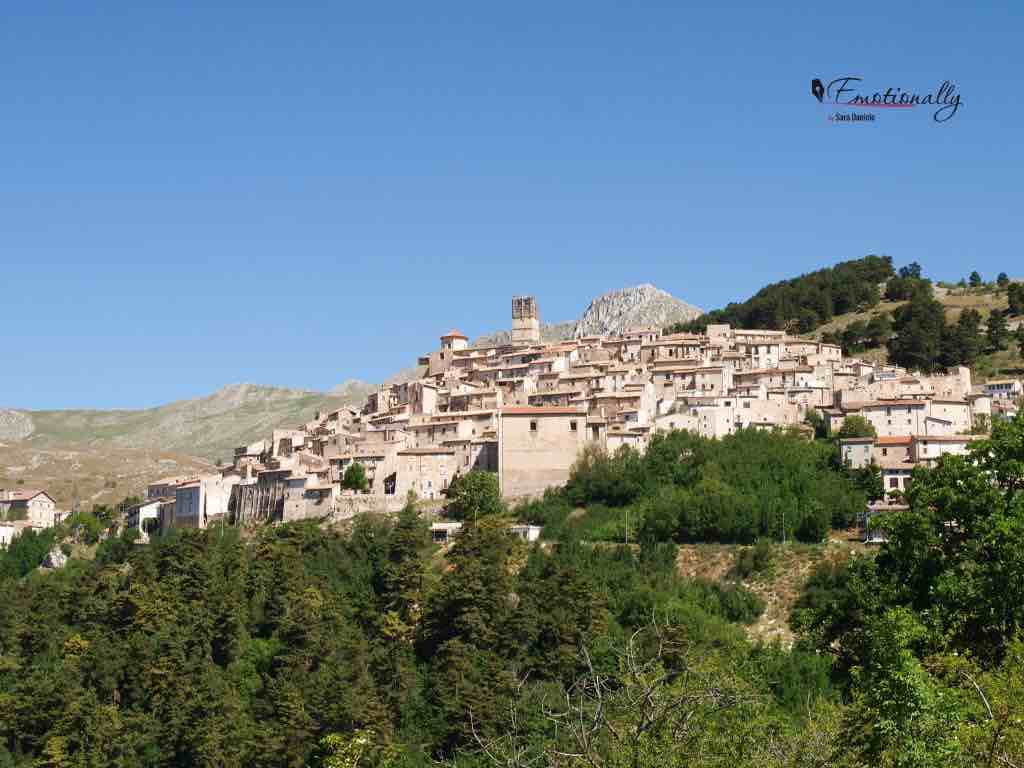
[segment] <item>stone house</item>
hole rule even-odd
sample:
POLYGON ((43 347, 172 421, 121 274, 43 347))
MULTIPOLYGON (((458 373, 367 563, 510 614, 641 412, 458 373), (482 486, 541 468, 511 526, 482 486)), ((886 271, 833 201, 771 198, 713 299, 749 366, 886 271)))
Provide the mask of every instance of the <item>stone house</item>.
POLYGON ((508 498, 539 494, 546 488, 564 484, 568 479, 571 467, 587 440, 587 413, 581 409, 558 407, 515 407, 500 409, 498 423, 498 471, 501 493, 508 498))
POLYGON ((7 521, 25 521, 29 527, 36 529, 43 529, 52 527, 60 521, 62 514, 57 511, 56 502, 46 491, 37 489, 18 489, 16 490, 0 490, 0 520, 7 521))

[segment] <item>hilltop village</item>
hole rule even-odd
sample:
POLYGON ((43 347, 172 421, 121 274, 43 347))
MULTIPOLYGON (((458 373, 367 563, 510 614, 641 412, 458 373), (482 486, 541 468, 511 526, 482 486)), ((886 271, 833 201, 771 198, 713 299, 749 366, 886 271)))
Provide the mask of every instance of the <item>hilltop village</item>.
POLYGON ((842 440, 843 458, 853 467, 876 461, 888 491, 903 491, 915 464, 934 461, 940 454, 964 452, 978 426, 995 416, 1010 415, 1021 382, 994 382, 975 388, 967 367, 928 377, 842 355, 840 346, 792 337, 781 331, 741 329, 709 324, 704 334, 678 333, 663 336, 659 328, 637 328, 618 336, 591 336, 541 344, 539 313, 534 297, 513 298, 511 338, 506 344, 474 346, 456 329, 441 336, 438 348, 418 360, 421 376, 407 382, 381 385, 361 407, 314 414, 310 422, 236 449, 233 464, 208 475, 168 479, 149 485, 145 501, 128 511, 128 525, 146 531, 170 527, 206 527, 219 521, 234 524, 314 518, 343 519, 365 511, 395 511, 412 491, 421 499, 440 501, 454 478, 472 471, 496 472, 502 495, 509 499, 528 497, 566 481, 574 461, 588 444, 612 453, 625 445, 643 452, 653 432, 680 429, 717 439, 743 429, 805 428, 809 412, 816 410, 828 431, 835 433, 851 415, 861 416, 873 426, 877 437, 842 440), (358 463, 366 480, 360 488, 345 488, 346 473, 358 463))
MULTIPOLYGON (((808 420, 817 421, 826 433, 836 434, 851 415, 871 423, 876 436, 841 439, 841 457, 851 468, 877 463, 886 492, 904 492, 914 467, 946 453, 961 453, 992 418, 1013 417, 1022 382, 1002 379, 974 387, 969 368, 958 367, 937 375, 916 375, 904 369, 843 356, 839 345, 793 337, 782 331, 733 328, 726 324, 708 325, 704 333, 664 333, 657 327, 636 328, 619 335, 595 335, 542 344, 538 306, 533 296, 513 297, 511 335, 502 343, 474 347, 458 329, 442 335, 437 349, 421 357, 414 380, 378 386, 362 406, 312 414, 311 421, 236 449, 231 463, 207 474, 165 478, 149 485, 142 502, 126 510, 126 526, 139 529, 144 541, 153 530, 322 518, 340 520, 362 512, 398 510, 412 491, 420 499, 441 503, 453 479, 472 471, 495 472, 502 495, 511 500, 529 497, 566 482, 573 464, 586 446, 613 453, 626 445, 643 453, 652 433, 684 429, 709 438, 720 438, 743 429, 810 429, 808 420), (359 483, 346 482, 357 464, 359 483)), ((47 529, 65 516, 43 490, 0 491, 0 547, 26 528, 47 529)))

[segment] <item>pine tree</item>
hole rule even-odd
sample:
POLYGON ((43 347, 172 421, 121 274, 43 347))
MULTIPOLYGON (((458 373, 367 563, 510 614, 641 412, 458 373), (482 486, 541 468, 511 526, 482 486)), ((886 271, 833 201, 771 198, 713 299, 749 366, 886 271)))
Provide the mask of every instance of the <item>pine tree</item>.
POLYGON ((990 351, 995 352, 1007 349, 1009 341, 1009 333, 1005 316, 999 311, 994 311, 989 315, 986 334, 990 351))
POLYGON ((894 320, 896 334, 890 341, 889 347, 890 355, 894 362, 909 369, 930 372, 939 367, 941 351, 942 338, 945 331, 945 319, 943 306, 929 292, 921 291, 914 295, 910 302, 897 310, 894 320))
POLYGON ((961 314, 956 324, 946 328, 943 338, 942 353, 942 360, 945 366, 965 365, 972 366, 983 351, 981 331, 981 314, 973 309, 966 309, 961 314))

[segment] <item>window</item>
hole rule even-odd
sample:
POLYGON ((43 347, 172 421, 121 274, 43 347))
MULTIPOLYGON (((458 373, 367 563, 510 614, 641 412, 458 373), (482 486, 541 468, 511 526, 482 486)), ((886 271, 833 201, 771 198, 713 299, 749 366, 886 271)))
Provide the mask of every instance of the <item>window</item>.
POLYGON ((889 483, 890 489, 898 489, 899 482, 897 477, 891 477, 889 483))
POLYGON ((570 421, 570 429, 573 433, 577 431, 577 423, 575 420, 571 420, 573 421, 570 421))
POLYGON ((529 428, 531 432, 536 432, 538 429, 538 422, 535 420, 531 420, 530 423, 529 428))
POLYGON ((883 457, 888 455, 888 453, 887 448, 883 448, 882 451, 882 455, 883 457))

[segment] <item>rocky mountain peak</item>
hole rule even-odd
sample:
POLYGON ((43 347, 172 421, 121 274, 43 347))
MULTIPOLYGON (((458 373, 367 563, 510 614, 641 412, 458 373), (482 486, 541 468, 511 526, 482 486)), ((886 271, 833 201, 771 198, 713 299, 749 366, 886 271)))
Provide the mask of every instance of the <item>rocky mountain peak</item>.
POLYGON ((573 337, 603 334, 620 334, 632 328, 647 326, 662 328, 677 322, 689 321, 703 314, 703 310, 680 300, 649 283, 605 293, 593 300, 575 324, 573 337))

